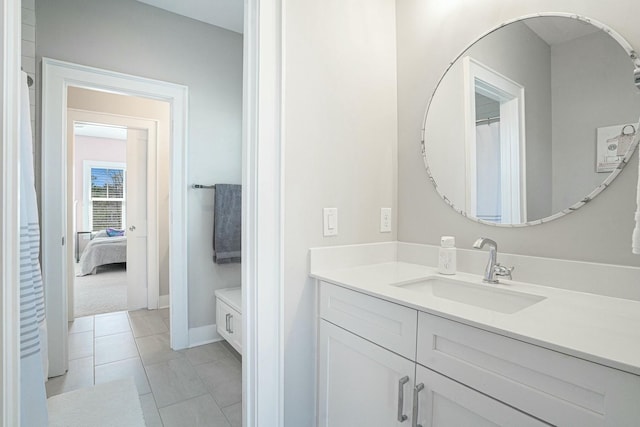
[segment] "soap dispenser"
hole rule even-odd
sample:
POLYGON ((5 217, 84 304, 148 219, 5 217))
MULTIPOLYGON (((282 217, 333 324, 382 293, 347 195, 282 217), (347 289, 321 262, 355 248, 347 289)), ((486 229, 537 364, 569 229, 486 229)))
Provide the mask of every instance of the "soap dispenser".
POLYGON ((455 237, 451 236, 441 236, 441 246, 439 250, 438 271, 442 274, 448 275, 452 275, 456 273, 456 258, 455 237))

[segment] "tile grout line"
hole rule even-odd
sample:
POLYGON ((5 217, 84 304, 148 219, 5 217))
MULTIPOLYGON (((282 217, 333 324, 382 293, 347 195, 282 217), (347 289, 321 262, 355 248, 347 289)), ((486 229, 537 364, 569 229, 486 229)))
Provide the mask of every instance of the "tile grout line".
POLYGON ((95 387, 96 384, 96 342, 95 344, 96 334, 95 330, 96 328, 95 315, 93 315, 92 318, 92 325, 93 345, 92 358, 93 362, 92 377, 92 382, 95 387))
MULTIPOLYGON (((184 355, 187 361, 195 371, 197 376, 203 384, 208 392, 202 395, 209 394, 213 400, 215 404, 228 422, 229 426, 231 426, 231 423, 228 418, 223 409, 230 406, 232 405, 228 405, 225 407, 220 406, 220 405, 213 394, 209 389, 209 388, 205 383, 202 377, 198 371, 196 367, 209 363, 214 363, 218 361, 207 362, 196 365, 192 362, 186 354, 184 355)), ((233 357, 225 347, 226 352, 228 353, 229 357, 233 357)), ((188 398, 184 401, 189 400, 188 398)), ((226 356, 222 357, 225 358, 226 356)), ((201 396, 196 396, 199 397, 201 396)))
POLYGON ((134 335, 134 341, 140 362, 143 368, 146 380, 149 385, 150 393, 152 395, 153 401, 157 411, 160 418, 161 423, 164 424, 161 417, 156 397, 153 391, 147 370, 147 367, 143 361, 143 360, 138 341, 133 332, 132 319, 127 310, 127 317, 131 331, 132 335, 134 335))
POLYGON ((149 386, 150 393, 155 407, 158 414, 158 418, 162 426, 164 426, 164 422, 160 413, 157 402, 156 397, 151 386, 151 382, 148 376, 147 370, 145 365, 143 362, 142 357, 138 343, 133 331, 133 327, 131 317, 129 314, 129 311, 127 311, 127 318, 131 332, 134 338, 134 341, 140 362, 142 366, 145 377, 147 382, 149 386))

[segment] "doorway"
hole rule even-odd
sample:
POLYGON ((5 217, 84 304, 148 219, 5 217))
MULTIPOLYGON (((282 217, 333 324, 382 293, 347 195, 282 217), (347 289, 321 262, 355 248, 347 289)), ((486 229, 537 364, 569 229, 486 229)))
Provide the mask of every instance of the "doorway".
POLYGON ((169 182, 166 172, 169 159, 169 146, 170 108, 165 102, 71 87, 68 91, 68 98, 67 127, 70 136, 78 124, 90 129, 99 123, 101 131, 120 140, 103 138, 98 141, 101 146, 87 149, 85 140, 68 138, 68 151, 81 154, 83 158, 69 159, 75 170, 68 178, 68 194, 74 194, 67 199, 68 212, 77 219, 67 218, 68 228, 74 232, 71 236, 73 244, 79 246, 73 252, 73 262, 68 262, 68 293, 69 321, 74 319, 74 278, 80 274, 82 282, 93 281, 86 275, 107 269, 107 274, 95 277, 109 280, 107 276, 126 276, 126 288, 119 288, 126 293, 126 304, 123 310, 152 309, 169 306, 169 267, 166 260, 169 249, 169 207, 167 202, 169 182), (102 174, 120 171, 126 163, 126 191, 114 195, 127 196, 120 207, 117 201, 105 198, 105 189, 97 188, 98 203, 115 203, 116 212, 111 225, 101 218, 94 225, 91 213, 93 207, 90 168, 94 165, 102 174), (127 263, 127 271, 117 270, 116 263, 127 263), (96 161, 103 154, 108 162, 96 161), (81 190, 78 180, 86 183, 81 190), (143 117, 132 117, 132 113, 143 117), (109 231, 112 236, 105 235, 109 231))
MULTIPOLYGON (((171 114, 166 133, 168 158, 162 176, 166 177, 169 197, 164 201, 172 216, 166 231, 170 237, 167 252, 168 285, 171 298, 166 303, 170 304, 171 346, 176 349, 185 348, 188 342, 186 290, 186 244, 185 197, 186 184, 184 163, 186 146, 186 87, 43 58, 43 189, 42 209, 43 215, 42 258, 43 274, 49 278, 47 288, 47 309, 49 317, 50 376, 63 375, 68 365, 67 324, 70 312, 69 272, 74 268, 73 245, 65 243, 73 240, 72 215, 68 215, 70 197, 73 193, 67 173, 70 163, 67 147, 68 136, 73 132, 67 109, 70 102, 73 106, 73 94, 70 88, 100 92, 106 96, 126 96, 149 100, 164 101, 171 114), (67 249, 60 251, 60 243, 67 249)), ((128 305, 136 307, 159 307, 159 291, 146 293, 146 286, 143 291, 128 295, 128 305)), ((148 183, 155 182, 157 170, 154 162, 150 162, 147 169, 148 183)), ((154 214, 157 201, 156 192, 150 190, 147 205, 154 204, 154 209, 147 209, 147 213, 154 214)), ((147 223, 150 230, 159 227, 150 214, 147 223)), ((115 120, 127 117, 113 113, 105 115, 115 120)), ((148 277, 149 288, 159 285, 158 281, 148 277)), ((82 119, 96 124, 102 121, 82 119)), ((131 128, 144 128, 132 123, 131 128)), ((147 269, 148 274, 153 274, 154 269, 147 269)), ((150 252, 159 250, 150 246, 150 252)), ((153 150, 154 145, 149 143, 149 148, 153 150)))
POLYGON ((466 55, 463 59, 465 118, 465 143, 467 183, 466 187, 465 210, 472 216, 491 223, 526 223, 526 183, 524 89, 522 85, 466 55))
POLYGON ((75 121, 73 125, 73 169, 70 177, 73 181, 72 209, 70 213, 73 217, 74 270, 69 275, 74 285, 68 290, 73 297, 70 301, 69 317, 78 318, 93 315, 127 310, 127 256, 129 252, 126 230, 129 199, 127 172, 128 167, 127 158, 127 128, 102 124, 75 121))
MULTIPOLYGON (((72 180, 73 196, 68 202, 74 239, 74 267, 69 272, 69 320, 87 315, 144 308, 156 309, 159 305, 166 306, 169 298, 167 268, 160 265, 159 256, 168 250, 168 207, 160 202, 167 196, 167 181, 161 177, 155 177, 159 165, 162 170, 168 156, 163 144, 158 144, 158 121, 69 109, 68 116, 73 132, 69 149, 74 153, 73 168, 68 179, 72 180)), ((104 95, 83 89, 80 94, 96 99, 104 95)), ((120 100, 128 106, 131 101, 124 97, 120 100)), ((70 96, 68 100, 77 102, 77 96, 70 96)))

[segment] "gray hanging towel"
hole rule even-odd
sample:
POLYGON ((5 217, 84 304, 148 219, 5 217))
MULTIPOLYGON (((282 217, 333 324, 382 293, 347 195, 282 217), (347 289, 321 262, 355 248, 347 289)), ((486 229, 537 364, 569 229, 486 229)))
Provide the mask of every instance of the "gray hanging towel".
POLYGON ((216 184, 215 188, 214 205, 214 219, 213 244, 214 254, 213 259, 216 264, 237 263, 241 262, 241 192, 242 190, 241 185, 227 184, 216 184))

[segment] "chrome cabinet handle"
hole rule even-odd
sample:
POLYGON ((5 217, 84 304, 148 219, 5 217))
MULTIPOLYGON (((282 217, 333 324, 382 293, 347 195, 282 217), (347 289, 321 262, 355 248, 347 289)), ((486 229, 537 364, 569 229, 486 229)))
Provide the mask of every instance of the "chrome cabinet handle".
POLYGON ((399 422, 403 422, 408 419, 407 415, 403 415, 404 397, 404 385, 409 382, 409 376, 404 376, 399 380, 398 387, 398 413, 397 418, 399 422))
POLYGON ((229 333, 232 334, 234 333, 233 322, 233 315, 231 314, 229 314, 229 333))
POLYGON ((226 326, 225 328, 226 332, 230 332, 230 318, 231 314, 227 313, 226 316, 226 326))
POLYGON ((425 384, 421 383, 417 385, 416 385, 414 389, 413 400, 412 424, 412 427, 422 427, 422 425, 418 424, 418 398, 419 392, 423 390, 424 389, 424 385, 425 384))

